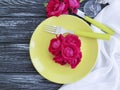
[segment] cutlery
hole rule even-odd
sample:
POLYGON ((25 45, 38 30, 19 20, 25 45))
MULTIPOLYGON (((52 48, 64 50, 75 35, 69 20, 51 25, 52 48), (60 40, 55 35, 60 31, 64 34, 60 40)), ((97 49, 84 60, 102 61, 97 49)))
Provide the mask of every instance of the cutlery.
POLYGON ((105 32, 112 35, 115 33, 114 30, 113 30, 109 27, 91 18, 85 15, 85 13, 78 9, 76 15, 80 16, 80 17, 89 22, 95 26, 99 28, 105 32))
POLYGON ((94 38, 98 39, 109 40, 110 38, 110 34, 104 34, 91 32, 79 31, 81 30, 76 31, 70 30, 66 30, 62 27, 58 26, 46 25, 45 27, 45 31, 53 34, 63 34, 67 33, 76 34, 76 35, 90 38, 94 38))

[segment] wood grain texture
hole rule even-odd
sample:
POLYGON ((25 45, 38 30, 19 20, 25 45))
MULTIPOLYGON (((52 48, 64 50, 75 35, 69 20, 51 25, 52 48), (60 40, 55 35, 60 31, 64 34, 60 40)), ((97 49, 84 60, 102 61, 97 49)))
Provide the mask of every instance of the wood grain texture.
POLYGON ((6 16, 9 17, 17 17, 22 16, 22 17, 26 16, 30 16, 37 17, 35 16, 40 17, 46 17, 45 14, 46 14, 44 4, 43 3, 48 1, 46 0, 0 0, 0 17, 3 17, 1 16, 6 17, 6 16))
POLYGON ((11 73, 10 72, 16 73, 19 72, 17 73, 22 72, 34 72, 32 73, 36 72, 31 62, 29 54, 29 45, 27 44, 13 44, 7 43, 3 44, 4 43, 0 44, 0 63, 1 61, 0 66, 0 72, 4 72, 3 73, 7 72, 11 73))
POLYGON ((29 41, 33 32, 37 26, 37 25, 41 23, 45 18, 0 18, 0 43, 5 42, 15 43, 19 43, 23 42, 25 43, 29 43, 29 41))
POLYGON ((49 82, 49 81, 38 75, 34 74, 25 74, 27 73, 23 74, 25 73, 21 74, 17 73, 18 74, 13 74, 7 73, 9 74, 4 75, 6 74, 0 74, 0 90, 57 90, 61 85, 49 82))
POLYGON ((3 90, 57 90, 61 85, 53 83, 45 79, 40 75, 37 73, 35 69, 34 69, 29 56, 29 45, 27 44, 13 44, 7 43, 4 43, 0 44, 0 63, 1 61, 0 66, 0 89, 3 90))

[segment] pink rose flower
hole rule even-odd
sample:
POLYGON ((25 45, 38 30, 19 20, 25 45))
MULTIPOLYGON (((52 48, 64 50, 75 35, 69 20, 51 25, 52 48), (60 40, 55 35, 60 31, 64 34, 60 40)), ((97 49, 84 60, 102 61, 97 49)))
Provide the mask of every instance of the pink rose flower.
POLYGON ((48 3, 47 7, 46 8, 47 13, 47 17, 56 16, 58 16, 62 14, 68 14, 68 8, 66 4, 65 6, 65 3, 60 0, 50 0, 48 3))
POLYGON ((78 55, 79 49, 73 44, 65 43, 67 44, 62 44, 62 48, 61 49, 63 58, 66 60, 74 60, 72 59, 76 58, 77 53, 78 55))
POLYGON ((70 59, 66 61, 70 64, 71 68, 75 68, 80 62, 82 57, 82 54, 83 53, 79 52, 76 57, 77 58, 75 58, 72 60, 71 61, 70 59))
POLYGON ((75 45, 76 47, 80 47, 81 46, 81 42, 79 38, 78 37, 78 36, 72 34, 68 34, 67 36, 66 34, 65 41, 66 43, 70 43, 75 45))
POLYGON ((75 68, 80 62, 82 57, 82 52, 80 50, 81 45, 81 41, 79 40, 78 36, 71 34, 66 35, 65 37, 62 35, 57 36, 57 37, 52 39, 50 42, 49 48, 49 52, 50 52, 54 55, 53 59, 55 62, 60 64, 61 65, 65 65, 66 63, 70 64, 71 68, 75 68))
POLYGON ((65 0, 66 4, 67 2, 69 6, 69 8, 71 11, 71 13, 76 13, 78 8, 80 8, 80 1, 78 0, 65 0))
POLYGON ((50 52, 54 55, 56 55, 60 53, 61 46, 62 42, 64 39, 65 38, 61 35, 57 36, 57 37, 52 39, 50 42, 49 48, 49 52, 50 52))
POLYGON ((47 13, 47 17, 55 16, 59 16, 59 15, 63 14, 76 13, 77 10, 80 6, 80 1, 78 0, 50 0, 47 5, 46 9, 47 13))
POLYGON ((68 60, 66 61, 70 64, 71 68, 75 68, 79 63, 82 56, 81 51, 80 53, 80 48, 75 45, 75 44, 68 43, 66 44, 62 44, 62 49, 61 47, 62 53, 62 57, 66 60, 68 60))
POLYGON ((61 41, 57 39, 55 39, 55 38, 51 40, 49 48, 49 52, 50 52, 54 55, 60 54, 59 53, 60 50, 61 46, 60 48, 61 44, 61 41))

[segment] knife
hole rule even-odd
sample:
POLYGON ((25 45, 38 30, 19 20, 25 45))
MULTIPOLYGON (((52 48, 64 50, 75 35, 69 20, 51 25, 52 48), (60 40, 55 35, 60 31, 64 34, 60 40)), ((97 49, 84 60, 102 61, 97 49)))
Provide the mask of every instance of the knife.
POLYGON ((82 18, 95 26, 99 28, 105 32, 112 35, 115 33, 114 30, 113 30, 109 27, 91 18, 85 15, 85 13, 78 9, 76 15, 80 16, 82 18))

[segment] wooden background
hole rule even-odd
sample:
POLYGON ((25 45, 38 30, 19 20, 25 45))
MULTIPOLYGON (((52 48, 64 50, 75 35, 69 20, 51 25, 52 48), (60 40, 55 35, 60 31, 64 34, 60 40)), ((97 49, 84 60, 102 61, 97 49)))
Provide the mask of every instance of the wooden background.
MULTIPOLYGON (((47 0, 0 0, 0 90, 56 90, 62 85, 54 83, 53 83, 45 79, 38 74, 34 68, 31 62, 29 55, 29 44, 31 36, 34 30, 39 23, 45 19, 46 19, 45 8, 43 4, 45 2, 47 2, 47 0)), ((82 6, 81 4, 81 8, 82 10, 82 6)))

